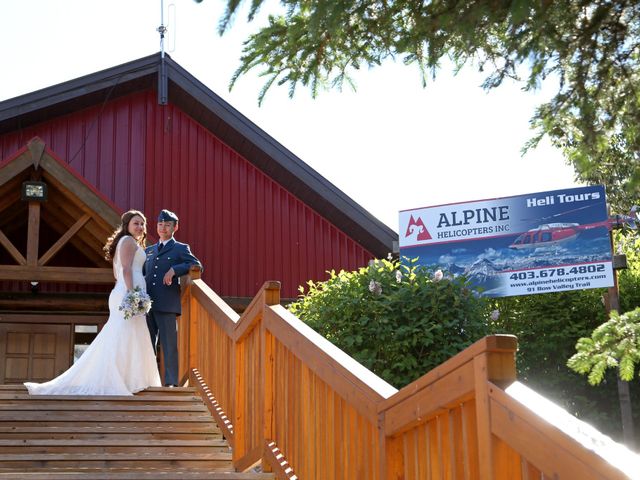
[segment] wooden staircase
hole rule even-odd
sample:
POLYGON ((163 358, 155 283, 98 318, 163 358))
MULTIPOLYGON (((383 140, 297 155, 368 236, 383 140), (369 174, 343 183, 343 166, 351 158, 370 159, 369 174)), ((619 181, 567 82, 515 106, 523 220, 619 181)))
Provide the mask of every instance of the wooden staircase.
POLYGON ((100 397, 90 396, 30 396, 22 385, 1 385, 0 390, 0 479, 51 479, 208 479, 265 480, 274 478, 272 474, 234 472, 230 448, 200 397, 194 388, 151 388, 131 397, 125 396, 100 397))

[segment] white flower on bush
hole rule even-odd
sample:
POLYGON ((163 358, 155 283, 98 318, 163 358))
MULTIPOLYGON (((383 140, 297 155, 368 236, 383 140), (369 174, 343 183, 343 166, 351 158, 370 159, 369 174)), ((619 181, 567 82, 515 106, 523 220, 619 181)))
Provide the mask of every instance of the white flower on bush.
POLYGON ((396 270, 395 273, 396 282, 399 283, 403 282, 402 281, 403 276, 401 272, 402 271, 396 270))
POLYGON ((443 272, 440 270, 436 270, 433 276, 433 281, 438 282, 442 280, 444 275, 443 276, 443 272))
POLYGON ((370 282, 369 287, 369 291, 375 295, 380 295, 382 292, 382 285, 378 282, 372 279, 370 282))
POLYGON ((496 321, 499 319, 500 315, 500 311, 497 309, 496 309, 492 311, 490 315, 491 320, 496 321))

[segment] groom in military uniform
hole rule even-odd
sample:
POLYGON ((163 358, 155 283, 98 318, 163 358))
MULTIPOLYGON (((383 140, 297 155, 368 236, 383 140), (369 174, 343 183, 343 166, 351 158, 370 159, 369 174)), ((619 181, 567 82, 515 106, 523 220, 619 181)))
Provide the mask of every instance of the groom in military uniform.
POLYGON ((158 216, 157 227, 159 243, 146 248, 146 259, 143 270, 145 276, 147 291, 153 301, 151 309, 147 317, 147 322, 154 351, 159 338, 163 354, 165 371, 164 382, 165 386, 178 386, 177 321, 177 316, 181 314, 180 288, 178 278, 188 272, 191 266, 203 267, 200 262, 191 252, 188 244, 177 242, 173 237, 178 228, 178 218, 176 214, 167 210, 162 210, 158 216))

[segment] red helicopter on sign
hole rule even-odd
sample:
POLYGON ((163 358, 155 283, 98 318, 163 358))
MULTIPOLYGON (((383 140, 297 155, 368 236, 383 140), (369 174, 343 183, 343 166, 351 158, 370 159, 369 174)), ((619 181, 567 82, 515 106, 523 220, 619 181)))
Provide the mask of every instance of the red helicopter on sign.
MULTIPOLYGON (((518 250, 551 246, 557 246, 575 239, 582 231, 601 227, 605 227, 610 230, 614 228, 621 228, 627 226, 632 229, 637 229, 640 221, 640 213, 637 206, 633 206, 629 215, 615 215, 606 220, 589 224, 581 225, 577 223, 552 223, 542 224, 519 235, 512 244, 509 245, 509 248, 518 250)), ((547 218, 563 215, 571 212, 564 212, 547 218)))

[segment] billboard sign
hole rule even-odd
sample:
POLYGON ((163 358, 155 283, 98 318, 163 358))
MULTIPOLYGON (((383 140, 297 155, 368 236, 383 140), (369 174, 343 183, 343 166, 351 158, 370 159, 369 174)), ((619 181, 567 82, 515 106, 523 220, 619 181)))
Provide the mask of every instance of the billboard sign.
POLYGON ((401 211, 399 221, 400 257, 418 258, 418 264, 440 268, 454 275, 464 274, 486 297, 497 297, 554 292, 579 289, 609 287, 613 285, 612 254, 610 240, 610 225, 603 186, 590 186, 577 188, 430 207, 401 211))

